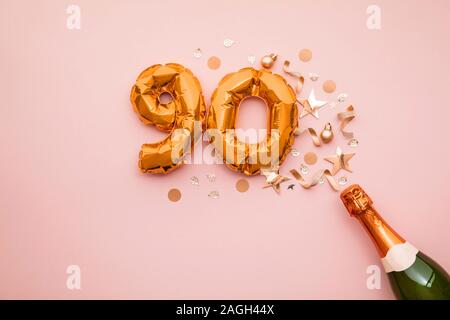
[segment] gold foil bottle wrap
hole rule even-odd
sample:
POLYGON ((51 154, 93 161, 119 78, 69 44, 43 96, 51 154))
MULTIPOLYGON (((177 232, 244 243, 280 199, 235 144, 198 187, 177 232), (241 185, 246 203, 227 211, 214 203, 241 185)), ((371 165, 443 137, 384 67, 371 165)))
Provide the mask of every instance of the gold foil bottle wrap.
POLYGON ((355 184, 347 188, 342 192, 340 197, 349 213, 351 216, 358 215, 370 208, 373 203, 371 199, 359 185, 355 184))
POLYGON ((345 189, 341 194, 341 198, 346 208, 351 216, 355 216, 360 222, 370 236, 382 258, 386 256, 390 249, 397 245, 405 243, 405 240, 392 228, 383 219, 378 213, 372 205, 374 203, 371 199, 359 185, 353 185, 345 189))

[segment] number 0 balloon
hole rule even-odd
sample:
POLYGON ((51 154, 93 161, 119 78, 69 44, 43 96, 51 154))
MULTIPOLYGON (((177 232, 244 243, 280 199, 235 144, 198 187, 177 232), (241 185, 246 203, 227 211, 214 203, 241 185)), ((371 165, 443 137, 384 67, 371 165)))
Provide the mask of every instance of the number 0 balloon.
POLYGON ((291 148, 294 141, 294 132, 298 125, 298 112, 295 92, 283 77, 266 70, 256 70, 252 68, 245 68, 233 73, 226 75, 220 82, 212 96, 207 121, 208 134, 213 129, 219 130, 211 139, 215 148, 222 156, 227 166, 236 171, 249 175, 259 174, 263 166, 273 167, 281 165, 291 148), (267 132, 266 139, 256 144, 250 144, 240 141, 234 132, 240 104, 244 99, 251 96, 259 97, 266 101, 268 107, 267 132))

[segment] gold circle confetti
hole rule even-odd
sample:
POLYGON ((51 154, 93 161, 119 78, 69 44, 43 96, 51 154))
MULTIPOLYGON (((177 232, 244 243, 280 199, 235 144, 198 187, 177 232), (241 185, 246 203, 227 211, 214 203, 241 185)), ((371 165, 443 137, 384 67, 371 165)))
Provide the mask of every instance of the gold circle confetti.
POLYGON ((304 155, 304 160, 306 164, 310 165, 314 165, 317 161, 317 155, 313 152, 309 152, 304 155))
POLYGON ((323 84, 323 90, 327 93, 333 93, 336 89, 336 83, 334 81, 330 80, 326 80, 323 84))
POLYGON ((299 53, 299 59, 304 62, 307 62, 311 60, 312 58, 312 51, 309 49, 302 49, 299 53))
POLYGON ((168 193, 168 197, 170 201, 175 202, 179 201, 181 198, 181 193, 179 189, 173 188, 174 189, 170 189, 168 193))
POLYGON ((213 56, 209 58, 207 63, 209 68, 213 70, 215 70, 219 68, 221 64, 221 62, 220 58, 216 56, 213 56))
POLYGON ((242 193, 248 191, 249 187, 249 184, 247 180, 245 179, 241 179, 236 182, 236 187, 237 191, 238 191, 242 193))

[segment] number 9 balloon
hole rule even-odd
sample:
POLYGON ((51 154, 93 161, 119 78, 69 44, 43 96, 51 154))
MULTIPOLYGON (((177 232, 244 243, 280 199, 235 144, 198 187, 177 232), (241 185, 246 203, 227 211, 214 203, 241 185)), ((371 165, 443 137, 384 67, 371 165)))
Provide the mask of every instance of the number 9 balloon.
POLYGON ((139 157, 139 167, 142 172, 159 173, 168 173, 181 165, 189 147, 194 145, 201 137, 201 130, 194 130, 195 124, 199 122, 203 124, 205 119, 205 104, 200 83, 190 70, 178 64, 170 63, 165 65, 156 64, 146 69, 139 75, 131 92, 131 102, 141 121, 148 125, 154 125, 161 130, 171 132, 166 138, 159 142, 142 145, 139 157), (163 92, 171 95, 172 101, 168 103, 162 103, 159 98, 163 92))

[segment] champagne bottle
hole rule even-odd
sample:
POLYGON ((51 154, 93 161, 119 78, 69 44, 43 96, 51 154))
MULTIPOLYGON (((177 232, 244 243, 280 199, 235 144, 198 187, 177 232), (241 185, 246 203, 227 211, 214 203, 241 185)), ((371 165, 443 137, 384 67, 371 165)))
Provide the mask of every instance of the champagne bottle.
POLYGON ((388 225, 374 208, 372 200, 370 198, 359 185, 352 185, 341 193, 341 199, 351 216, 356 217, 371 237, 380 255, 383 266, 386 272, 395 295, 397 299, 420 300, 424 299, 443 300, 441 299, 450 300, 450 276, 440 265, 414 247, 413 245, 406 241, 393 229, 388 225))

